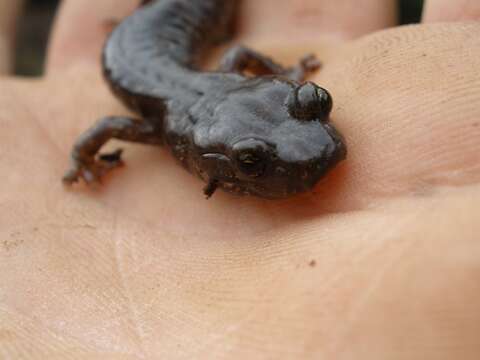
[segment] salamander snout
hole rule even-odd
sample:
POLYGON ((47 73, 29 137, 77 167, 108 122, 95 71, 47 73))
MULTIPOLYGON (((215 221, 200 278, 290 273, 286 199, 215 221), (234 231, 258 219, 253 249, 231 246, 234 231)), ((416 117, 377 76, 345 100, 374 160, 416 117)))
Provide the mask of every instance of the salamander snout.
POLYGON ((333 103, 330 92, 311 82, 301 84, 267 77, 254 79, 227 93, 214 109, 212 121, 216 126, 197 126, 196 144, 204 155, 201 164, 202 171, 210 181, 215 180, 215 185, 231 193, 254 195, 260 197, 273 199, 286 197, 311 190, 323 175, 346 157, 346 146, 343 138, 329 121, 333 103))

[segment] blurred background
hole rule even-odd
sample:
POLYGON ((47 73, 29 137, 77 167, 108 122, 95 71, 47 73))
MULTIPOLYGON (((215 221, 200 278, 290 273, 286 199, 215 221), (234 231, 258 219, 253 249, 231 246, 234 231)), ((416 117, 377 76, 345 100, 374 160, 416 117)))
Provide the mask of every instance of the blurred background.
MULTIPOLYGON (((45 49, 51 24, 54 18, 56 8, 59 2, 58 0, 26 0, 23 14, 23 18, 19 23, 17 39, 17 45, 15 57, 15 73, 19 75, 30 76, 36 76, 41 75, 43 67, 45 49)), ((423 0, 399 0, 399 23, 406 24, 419 22, 423 4, 423 0)))

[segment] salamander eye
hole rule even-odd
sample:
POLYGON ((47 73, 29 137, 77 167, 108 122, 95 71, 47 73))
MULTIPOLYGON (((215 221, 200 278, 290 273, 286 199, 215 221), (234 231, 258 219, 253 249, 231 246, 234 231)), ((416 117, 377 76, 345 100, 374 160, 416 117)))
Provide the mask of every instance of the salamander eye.
POLYGON ((263 157, 259 152, 252 149, 254 151, 245 150, 238 153, 237 157, 237 161, 240 171, 250 177, 257 177, 262 176, 266 168, 266 164, 263 157))
POLYGON ((263 175, 267 167, 267 154, 269 148, 265 142, 259 139, 249 138, 240 141, 235 144, 232 149, 233 152, 232 157, 235 161, 240 172, 249 177, 259 177, 263 175))
POLYGON ((290 115, 297 119, 310 121, 312 120, 327 121, 333 106, 332 98, 326 89, 322 88, 311 82, 306 82, 306 83, 294 90, 287 99, 287 105, 290 115))

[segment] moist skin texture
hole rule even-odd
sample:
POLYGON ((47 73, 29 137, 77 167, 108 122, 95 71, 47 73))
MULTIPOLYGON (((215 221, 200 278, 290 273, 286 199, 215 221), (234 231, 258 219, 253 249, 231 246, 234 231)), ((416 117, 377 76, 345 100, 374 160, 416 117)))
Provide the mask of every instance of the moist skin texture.
POLYGON ((138 119, 116 116, 104 117, 79 137, 72 150, 72 166, 64 177, 64 182, 70 184, 82 178, 88 183, 98 180, 106 171, 121 164, 121 151, 97 156, 101 147, 111 138, 154 145, 166 145, 185 168, 205 181, 204 193, 208 198, 219 188, 238 195, 252 195, 270 199, 283 198, 312 189, 321 177, 346 156, 346 147, 342 137, 328 121, 333 101, 328 91, 311 82, 302 82, 308 73, 318 69, 320 63, 312 56, 305 56, 296 67, 285 68, 269 58, 243 46, 235 46, 225 54, 217 71, 207 72, 199 71, 197 64, 207 48, 229 38, 232 34, 236 1, 200 1, 166 0, 160 1, 144 1, 142 6, 115 29, 106 43, 103 54, 104 75, 114 94, 131 110, 139 115, 138 119))

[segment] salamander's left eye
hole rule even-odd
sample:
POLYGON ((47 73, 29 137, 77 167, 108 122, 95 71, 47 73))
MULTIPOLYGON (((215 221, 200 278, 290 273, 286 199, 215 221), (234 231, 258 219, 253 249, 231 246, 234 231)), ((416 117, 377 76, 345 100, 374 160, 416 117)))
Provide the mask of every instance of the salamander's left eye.
POLYGON ((331 96, 326 89, 322 88, 311 82, 307 82, 294 90, 288 98, 287 105, 290 115, 299 120, 312 120, 327 121, 333 105, 332 97, 331 96))
POLYGON ((250 177, 258 177, 264 174, 266 166, 263 156, 257 152, 252 149, 252 151, 245 150, 237 154, 237 161, 240 171, 250 177))

